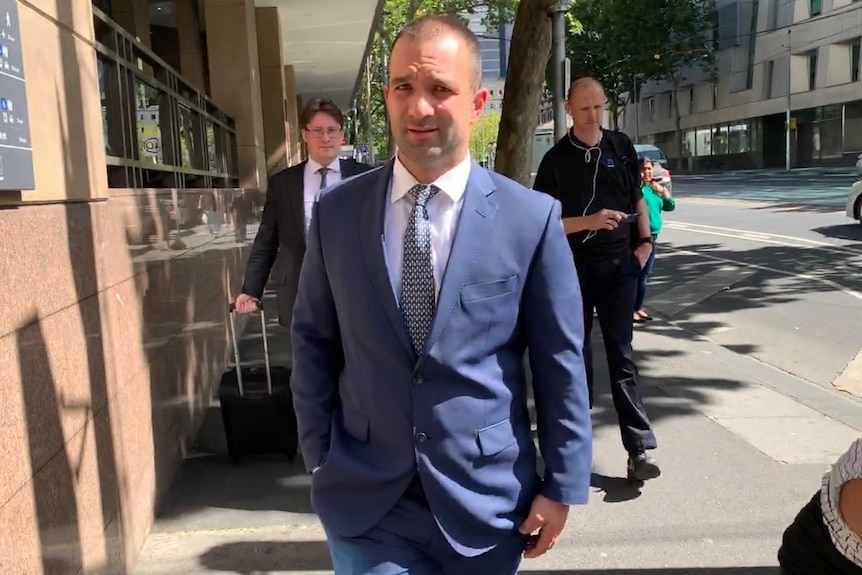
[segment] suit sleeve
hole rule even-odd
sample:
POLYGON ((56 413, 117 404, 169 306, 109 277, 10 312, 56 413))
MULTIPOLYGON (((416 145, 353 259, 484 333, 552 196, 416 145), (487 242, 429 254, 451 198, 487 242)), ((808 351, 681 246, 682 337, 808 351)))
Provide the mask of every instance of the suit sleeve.
POLYGON ((554 202, 547 219, 543 237, 526 281, 522 311, 532 373, 538 428, 539 447, 545 464, 545 472, 541 494, 552 500, 570 505, 584 504, 588 501, 592 457, 592 431, 583 350, 584 335, 582 301, 578 278, 571 252, 562 227, 559 202, 554 202))
POLYGON ((261 222, 250 253, 243 282, 242 293, 261 299, 278 251, 279 241, 277 219, 277 215, 279 207, 278 196, 274 181, 270 180, 266 196, 261 222))
POLYGON ((295 410, 298 422, 300 446, 307 469, 311 471, 323 464, 329 448, 334 405, 337 397, 339 376, 344 364, 343 353, 337 314, 321 245, 319 218, 319 203, 313 206, 313 214, 307 235, 307 247, 300 274, 291 330, 293 352, 292 379, 291 383, 295 410))

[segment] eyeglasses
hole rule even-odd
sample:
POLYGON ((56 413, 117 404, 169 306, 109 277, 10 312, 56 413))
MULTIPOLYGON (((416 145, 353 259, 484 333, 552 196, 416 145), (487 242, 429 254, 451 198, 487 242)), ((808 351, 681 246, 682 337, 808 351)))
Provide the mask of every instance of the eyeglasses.
POLYGON ((342 133, 342 128, 321 128, 307 129, 306 127, 306 132, 310 133, 317 138, 323 138, 324 136, 335 137, 342 133))

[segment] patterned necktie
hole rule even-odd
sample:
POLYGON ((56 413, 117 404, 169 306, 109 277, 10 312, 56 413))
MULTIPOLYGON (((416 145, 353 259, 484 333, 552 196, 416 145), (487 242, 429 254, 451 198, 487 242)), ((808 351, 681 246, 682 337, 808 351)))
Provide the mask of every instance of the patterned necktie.
POLYGON ((327 187, 327 175, 331 168, 325 167, 320 167, 317 171, 321 176, 321 181, 320 185, 319 190, 322 190, 327 187))
POLYGON ((424 348, 432 323, 436 306, 435 286, 431 255, 431 227, 426 207, 428 201, 440 191, 438 187, 419 184, 415 186, 408 192, 414 199, 414 205, 410 215, 405 234, 401 284, 401 307, 415 353, 419 355, 424 348))

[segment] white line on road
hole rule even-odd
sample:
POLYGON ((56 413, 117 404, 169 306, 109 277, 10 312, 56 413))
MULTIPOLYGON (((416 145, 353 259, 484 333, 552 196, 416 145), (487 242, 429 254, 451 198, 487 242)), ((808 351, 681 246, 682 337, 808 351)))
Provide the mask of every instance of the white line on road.
POLYGON ((731 264, 737 266, 746 267, 781 275, 791 277, 802 279, 827 285, 836 290, 862 301, 862 293, 837 283, 831 280, 810 275, 790 272, 766 266, 733 260, 712 255, 669 246, 663 246, 662 249, 672 251, 676 253, 698 257, 731 264))
POLYGON ((778 245, 783 245, 791 247, 800 247, 823 250, 855 255, 862 255, 862 250, 846 246, 838 246, 825 242, 799 237, 777 234, 767 234, 740 229, 683 222, 674 221, 665 223, 665 227, 681 231, 688 231, 696 233, 756 241, 778 245))

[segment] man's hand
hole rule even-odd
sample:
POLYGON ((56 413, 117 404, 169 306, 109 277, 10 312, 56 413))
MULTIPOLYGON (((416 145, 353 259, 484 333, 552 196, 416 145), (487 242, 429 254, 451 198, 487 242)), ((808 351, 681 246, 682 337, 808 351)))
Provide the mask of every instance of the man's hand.
POLYGON ((653 248, 651 244, 644 243, 640 245, 635 249, 634 253, 640 265, 641 269, 643 269, 647 262, 651 253, 653 248))
POLYGON ((251 313, 258 310, 259 300, 256 298, 247 294, 240 294, 236 299, 234 303, 235 307, 235 312, 239 314, 244 314, 251 313))
POLYGON ((607 209, 602 209, 602 210, 590 216, 588 216, 590 224, 588 229, 596 231, 613 230, 619 227, 621 220, 627 215, 624 213, 619 211, 607 209))
POLYGON ((528 559, 539 557, 554 546, 565 526, 570 506, 553 501, 541 495, 537 495, 533 502, 528 516, 519 529, 521 533, 529 537, 523 556, 528 559), (538 535, 532 534, 538 530, 538 535))

